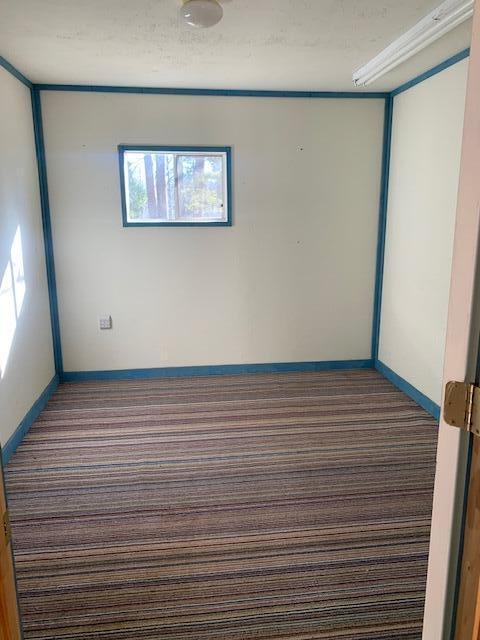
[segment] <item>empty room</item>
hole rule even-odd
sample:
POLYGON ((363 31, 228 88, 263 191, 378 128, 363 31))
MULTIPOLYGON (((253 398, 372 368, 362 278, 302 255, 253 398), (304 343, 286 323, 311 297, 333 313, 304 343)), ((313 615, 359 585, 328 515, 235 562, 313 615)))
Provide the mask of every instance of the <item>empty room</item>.
POLYGON ((3 482, 0 491, 0 636, 4 640, 421 640, 478 640, 480 636, 480 440, 478 231, 480 227, 480 11, 473 0, 301 0, 85 0, 2 0, 0 7, 0 436, 3 482))

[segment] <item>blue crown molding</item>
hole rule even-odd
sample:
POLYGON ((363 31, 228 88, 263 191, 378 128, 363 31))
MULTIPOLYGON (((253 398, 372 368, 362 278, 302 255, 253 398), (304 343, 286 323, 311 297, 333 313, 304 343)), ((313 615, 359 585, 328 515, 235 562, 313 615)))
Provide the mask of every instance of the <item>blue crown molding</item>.
POLYGON ((0 55, 0 67, 4 68, 4 69, 30 89, 34 88, 33 87, 33 83, 17 69, 10 63, 4 58, 0 55))
POLYGON ((2 458, 3 464, 7 464, 13 454, 29 430, 32 425, 47 405, 48 401, 57 388, 59 383, 59 376, 55 375, 47 386, 32 406, 2 449, 2 458))
POLYGON ((467 48, 443 61, 437 65, 396 88, 391 91, 370 92, 354 91, 311 91, 277 90, 220 89, 188 88, 119 86, 107 85, 48 84, 39 84, 33 85, 40 91, 88 92, 175 95, 212 96, 284 98, 292 98, 337 99, 341 98, 354 99, 387 99, 401 93, 446 69, 469 56, 471 50, 467 48))
POLYGON ((212 89, 188 88, 147 87, 91 85, 45 84, 36 84, 36 88, 41 91, 89 92, 170 95, 213 96, 248 97, 281 98, 324 98, 336 99, 340 98, 355 99, 383 99, 389 96, 389 92, 321 91, 244 90, 238 89, 212 89))
POLYGON ((386 237, 389 183, 390 171, 391 149, 393 114, 393 98, 389 97, 385 102, 383 144, 380 197, 377 246, 374 300, 372 334, 372 359, 376 360, 378 356, 381 318, 381 310, 383 287, 383 282, 385 255, 385 245, 386 237))
POLYGON ((394 97, 420 83, 452 66, 468 57, 470 54, 470 49, 468 48, 452 56, 430 69, 398 87, 391 92, 391 96, 394 97))
POLYGON ((108 85, 92 85, 33 83, 7 60, 0 55, 0 66, 10 73, 30 89, 34 88, 40 91, 59 91, 148 94, 175 95, 220 96, 288 98, 339 98, 362 99, 385 99, 403 92, 462 60, 468 57, 471 49, 467 48, 400 86, 390 92, 332 91, 300 91, 278 90, 217 89, 186 88, 150 87, 118 86, 108 85))
POLYGON ((38 172, 44 245, 48 288, 53 347, 53 351, 56 373, 61 376, 63 369, 63 365, 59 318, 55 268, 52 229, 51 222, 44 141, 40 94, 35 85, 31 91, 33 121, 38 172))
POLYGON ((64 372, 61 378, 61 382, 73 382, 99 380, 147 379, 165 377, 192 377, 236 375, 263 373, 298 372, 314 372, 335 370, 372 369, 374 364, 371 359, 359 360, 296 362, 253 364, 169 367, 141 369, 94 371, 64 372))

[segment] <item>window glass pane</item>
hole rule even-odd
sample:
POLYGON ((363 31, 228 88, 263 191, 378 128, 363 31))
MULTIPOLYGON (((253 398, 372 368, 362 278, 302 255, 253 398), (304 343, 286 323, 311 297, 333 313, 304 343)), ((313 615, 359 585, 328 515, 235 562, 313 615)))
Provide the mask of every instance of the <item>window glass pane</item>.
POLYGON ((223 156, 178 155, 177 159, 179 218, 198 220, 224 220, 223 191, 223 156))
POLYGON ((125 196, 128 222, 148 223, 189 222, 220 222, 227 221, 227 213, 225 205, 225 154, 205 154, 172 150, 154 151, 125 150, 124 155, 125 196))
POLYGON ((166 221, 175 219, 176 204, 175 191, 175 156, 171 153, 159 153, 125 152, 125 160, 126 194, 128 217, 129 221, 166 221))

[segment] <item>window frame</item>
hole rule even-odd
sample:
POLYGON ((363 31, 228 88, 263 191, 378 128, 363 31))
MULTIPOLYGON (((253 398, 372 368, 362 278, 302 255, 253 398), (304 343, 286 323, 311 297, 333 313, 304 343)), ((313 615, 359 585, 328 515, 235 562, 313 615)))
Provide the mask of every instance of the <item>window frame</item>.
POLYGON ((148 227, 228 227, 233 225, 232 208, 232 146, 221 147, 211 146, 143 145, 119 144, 118 149, 120 176, 120 185, 121 203, 123 227, 133 227, 137 228, 148 227), (196 222, 190 221, 182 222, 177 220, 171 221, 151 221, 131 222, 128 218, 125 183, 125 152, 159 152, 183 153, 207 154, 221 154, 225 156, 225 164, 224 187, 226 191, 225 203, 227 210, 226 220, 218 221, 196 222))

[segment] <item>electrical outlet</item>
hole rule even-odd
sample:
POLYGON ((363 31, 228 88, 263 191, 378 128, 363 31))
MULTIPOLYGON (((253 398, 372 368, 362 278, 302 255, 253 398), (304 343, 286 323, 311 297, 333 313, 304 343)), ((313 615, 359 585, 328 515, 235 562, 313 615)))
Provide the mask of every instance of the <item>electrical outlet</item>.
POLYGON ((109 314, 108 316, 104 316, 100 317, 99 322, 99 328, 102 330, 108 330, 112 329, 112 318, 109 314))

